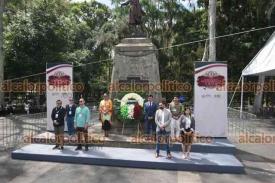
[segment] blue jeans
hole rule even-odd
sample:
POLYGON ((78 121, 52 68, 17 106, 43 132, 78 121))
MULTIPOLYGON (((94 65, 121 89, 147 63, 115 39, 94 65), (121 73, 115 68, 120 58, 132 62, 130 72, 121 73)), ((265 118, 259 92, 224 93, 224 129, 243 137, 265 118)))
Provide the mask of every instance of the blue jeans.
POLYGON ((170 152, 169 142, 170 140, 170 132, 166 132, 165 130, 161 130, 157 132, 157 136, 156 149, 156 153, 159 154, 160 148, 160 143, 163 143, 165 140, 166 146, 166 151, 168 155, 170 152))
POLYGON ((72 116, 67 116, 67 120, 68 134, 71 135, 75 134, 74 123, 74 117, 72 116))
POLYGON ((153 135, 154 134, 156 130, 156 126, 154 118, 152 119, 147 119, 149 118, 145 119, 145 124, 146 134, 149 135, 153 135))

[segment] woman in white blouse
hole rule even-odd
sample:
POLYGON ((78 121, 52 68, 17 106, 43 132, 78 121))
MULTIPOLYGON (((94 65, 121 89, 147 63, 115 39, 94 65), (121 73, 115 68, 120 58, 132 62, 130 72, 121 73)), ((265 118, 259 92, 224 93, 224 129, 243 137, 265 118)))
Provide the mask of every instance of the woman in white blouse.
POLYGON ((195 122, 194 118, 191 114, 191 111, 189 107, 185 108, 184 114, 182 118, 180 127, 181 129, 182 144, 183 156, 184 159, 190 159, 190 155, 191 147, 193 140, 195 129, 195 122))

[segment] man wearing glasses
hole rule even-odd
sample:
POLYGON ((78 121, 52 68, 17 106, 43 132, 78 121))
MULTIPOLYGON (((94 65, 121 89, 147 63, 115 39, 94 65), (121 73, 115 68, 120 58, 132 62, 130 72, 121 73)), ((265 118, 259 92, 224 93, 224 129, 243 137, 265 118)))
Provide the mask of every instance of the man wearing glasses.
POLYGON ((63 150, 64 148, 64 120, 66 112, 64 107, 62 107, 62 102, 61 100, 57 100, 56 102, 56 106, 52 111, 51 116, 53 123, 55 135, 55 139, 56 145, 53 149, 59 149, 63 150))
POLYGON ((82 98, 80 98, 79 103, 79 107, 76 108, 75 116, 74 121, 74 122, 76 126, 77 138, 77 142, 78 144, 76 149, 74 150, 82 150, 82 136, 84 136, 85 147, 85 151, 88 151, 88 127, 90 119, 90 111, 88 107, 86 106, 85 105, 85 100, 82 98))

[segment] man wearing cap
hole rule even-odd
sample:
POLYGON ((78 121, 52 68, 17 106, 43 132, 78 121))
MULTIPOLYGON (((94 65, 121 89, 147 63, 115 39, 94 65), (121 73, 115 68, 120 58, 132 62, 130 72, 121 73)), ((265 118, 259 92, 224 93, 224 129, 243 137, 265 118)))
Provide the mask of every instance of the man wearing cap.
POLYGON ((59 149, 63 150, 64 148, 64 122, 65 114, 66 112, 64 107, 62 107, 62 102, 61 100, 57 100, 56 102, 56 106, 52 111, 51 116, 51 120, 52 118, 54 129, 55 134, 55 138, 56 146, 52 149, 59 149))

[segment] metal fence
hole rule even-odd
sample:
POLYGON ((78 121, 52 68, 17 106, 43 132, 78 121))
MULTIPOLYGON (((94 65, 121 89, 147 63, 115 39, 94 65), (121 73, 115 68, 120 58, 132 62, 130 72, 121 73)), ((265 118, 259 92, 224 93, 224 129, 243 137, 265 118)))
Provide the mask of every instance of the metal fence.
POLYGON ((0 150, 6 150, 13 149, 22 145, 31 137, 42 132, 45 132, 47 123, 46 120, 46 114, 44 111, 43 113, 39 113, 26 115, 11 115, 4 117, 0 117, 0 150))
POLYGON ((259 133, 257 127, 254 122, 255 121, 259 120, 256 115, 253 114, 248 112, 242 112, 242 118, 240 118, 240 112, 238 109, 228 108, 228 138, 233 142, 237 142, 239 139, 241 135, 257 135, 255 134, 259 133))
MULTIPOLYGON (((12 115, 4 117, 0 117, 0 150, 7 150, 16 148, 20 147, 25 144, 27 140, 36 135, 42 133, 46 131, 47 123, 46 116, 46 112, 42 112, 44 113, 40 113, 25 115, 12 115)), ((240 113, 238 109, 228 108, 228 138, 233 142, 238 142, 240 135, 248 134, 249 135, 254 135, 259 133, 257 126, 257 121, 261 120, 256 117, 256 115, 247 112, 243 112, 241 120, 240 117, 240 113)))

